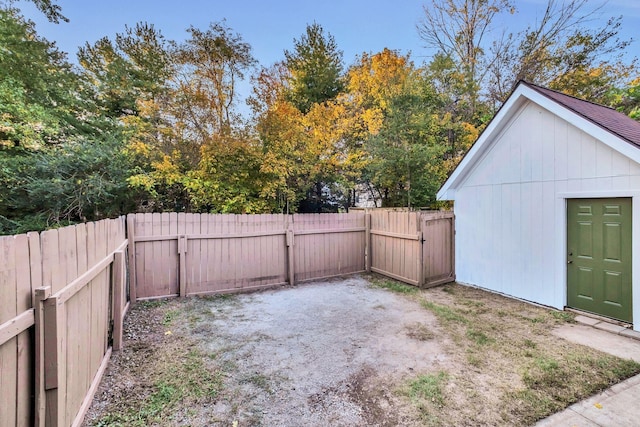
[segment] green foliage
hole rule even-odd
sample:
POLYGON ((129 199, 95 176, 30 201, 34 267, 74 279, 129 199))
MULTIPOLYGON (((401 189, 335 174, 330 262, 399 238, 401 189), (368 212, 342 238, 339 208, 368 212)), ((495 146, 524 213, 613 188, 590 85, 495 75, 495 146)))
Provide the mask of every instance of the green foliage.
POLYGON ((90 100, 86 99, 81 80, 73 73, 64 53, 60 52, 54 44, 37 35, 33 23, 24 19, 16 9, 0 8, 0 108, 0 146, 36 148, 59 142, 79 133, 86 132, 89 125, 86 120, 88 115, 85 107, 90 106, 90 100))
POLYGON ((443 156, 447 148, 439 137, 442 133, 439 122, 434 119, 434 96, 428 88, 418 86, 423 83, 418 80, 415 88, 410 88, 389 100, 389 107, 383 119, 379 133, 372 135, 366 145, 371 160, 368 167, 369 181, 383 193, 383 206, 427 207, 436 201, 435 194, 446 176, 446 171, 443 165, 443 156))
MULTIPOLYGON (((409 396, 415 403, 426 402, 437 407, 441 407, 445 405, 444 392, 444 387, 449 377, 447 373, 443 371, 441 371, 436 374, 430 374, 422 375, 413 380, 409 384, 409 396)), ((422 404, 421 409, 427 409, 422 404)))
POLYGON ((370 281, 374 286, 389 290, 397 293, 406 294, 414 294, 420 291, 418 287, 405 284, 389 279, 384 279, 377 276, 373 276, 370 281))
POLYGON ((325 35, 321 25, 314 23, 307 26, 305 34, 298 40, 294 40, 294 51, 285 51, 286 64, 291 74, 289 83, 290 87, 287 93, 287 99, 294 104, 299 111, 306 114, 314 104, 318 104, 334 98, 343 90, 344 84, 342 77, 342 53, 338 48, 334 38, 329 34, 325 35))
POLYGON ((10 149, 0 150, 0 185, 7 189, 0 197, 0 216, 11 219, 14 226, 5 226, 2 231, 6 234, 35 230, 77 222, 95 220, 119 215, 133 209, 132 203, 133 195, 126 183, 126 178, 130 172, 128 159, 123 153, 121 143, 112 140, 103 142, 89 142, 81 141, 63 144, 34 152, 22 149, 10 149))
POLYGON ((427 309, 434 313, 441 321, 454 322, 465 324, 469 324, 469 319, 462 314, 459 309, 454 308, 444 305, 442 305, 426 300, 422 302, 422 306, 427 309))

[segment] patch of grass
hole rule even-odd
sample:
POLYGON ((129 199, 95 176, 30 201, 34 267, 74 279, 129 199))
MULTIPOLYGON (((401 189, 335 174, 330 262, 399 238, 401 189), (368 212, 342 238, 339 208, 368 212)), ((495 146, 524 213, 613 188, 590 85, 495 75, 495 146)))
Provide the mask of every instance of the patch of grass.
POLYGON ((432 374, 422 375, 413 380, 409 384, 409 395, 413 400, 424 399, 438 404, 443 407, 444 403, 444 398, 442 389, 443 383, 447 380, 448 376, 446 372, 441 371, 436 374, 432 374))
POLYGON ((441 371, 436 374, 432 374, 422 375, 409 382, 409 397, 416 403, 422 403, 427 402, 438 407, 443 407, 445 403, 444 397, 443 388, 448 378, 448 373, 441 371))
POLYGON ((374 286, 392 291, 393 292, 404 294, 414 294, 420 291, 420 288, 402 283, 394 280, 388 279, 379 278, 374 276, 370 281, 374 286))
POLYGON ((102 418, 97 425, 102 426, 143 426, 165 422, 180 408, 199 402, 204 399, 215 398, 222 387, 222 379, 220 374, 214 372, 204 364, 207 355, 196 349, 191 349, 182 354, 174 354, 174 359, 168 358, 156 364, 155 380, 151 389, 151 393, 140 401, 122 407, 120 412, 113 412, 102 418))
POLYGON ((473 328, 468 328, 466 334, 467 338, 468 338, 476 344, 480 346, 488 344, 494 341, 494 340, 488 337, 484 332, 477 330, 473 328))
POLYGON ((163 306, 164 305, 168 303, 170 301, 167 299, 156 299, 154 300, 147 300, 141 301, 137 304, 139 304, 141 308, 148 309, 152 309, 163 306))
POLYGON ((468 318, 463 315, 460 310, 444 305, 439 304, 429 301, 424 300, 421 304, 425 308, 429 310, 435 314, 441 321, 450 321, 457 322, 465 324, 469 322, 468 318))
MULTIPOLYGON (((161 345, 154 347, 153 359, 139 373, 137 393, 111 407, 108 413, 94 424, 100 426, 132 426, 167 425, 175 414, 190 408, 196 408, 200 405, 212 403, 223 387, 224 373, 214 361, 216 354, 202 350, 190 339, 181 334, 164 337, 161 345)), ((159 308, 156 314, 164 327, 182 320, 191 318, 186 303, 165 307, 161 304, 151 308, 159 308)))
POLYGON ((250 383, 259 388, 269 392, 271 391, 269 377, 257 372, 242 381, 243 382, 250 383))
POLYGON ((472 366, 476 368, 478 368, 483 365, 484 359, 481 355, 474 351, 468 351, 466 357, 467 362, 472 366))
POLYGON ((442 286, 440 289, 444 292, 449 294, 454 295, 456 294, 455 287, 447 284, 447 285, 442 286))
POLYGON ((424 420, 426 424, 447 425, 443 420, 451 419, 466 411, 462 424, 481 425, 485 423, 511 425, 529 425, 551 414, 640 372, 640 364, 605 354, 593 349, 570 343, 551 334, 551 330, 557 325, 574 321, 573 313, 547 309, 472 288, 454 285, 455 296, 451 297, 436 289, 424 290, 422 306, 436 315, 444 331, 455 346, 455 357, 467 366, 460 368, 465 377, 456 377, 456 384, 465 390, 461 393, 450 390, 453 396, 464 401, 458 405, 450 403, 434 412, 431 406, 431 416, 437 416, 440 420, 434 423, 430 417, 424 420), (497 395, 500 403, 497 407, 487 396, 497 395), (473 392, 479 384, 484 392, 473 392))

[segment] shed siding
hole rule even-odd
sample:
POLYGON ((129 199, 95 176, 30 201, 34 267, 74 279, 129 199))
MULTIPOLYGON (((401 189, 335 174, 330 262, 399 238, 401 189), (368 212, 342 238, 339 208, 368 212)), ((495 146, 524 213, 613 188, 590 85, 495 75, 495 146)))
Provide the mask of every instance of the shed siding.
POLYGON ((528 101, 514 117, 456 191, 456 241, 457 277, 459 281, 558 308, 564 307, 566 300, 565 277, 564 254, 564 244, 558 244, 560 235, 564 236, 564 204, 563 193, 588 193, 614 191, 619 193, 640 191, 640 165, 536 104, 528 101))

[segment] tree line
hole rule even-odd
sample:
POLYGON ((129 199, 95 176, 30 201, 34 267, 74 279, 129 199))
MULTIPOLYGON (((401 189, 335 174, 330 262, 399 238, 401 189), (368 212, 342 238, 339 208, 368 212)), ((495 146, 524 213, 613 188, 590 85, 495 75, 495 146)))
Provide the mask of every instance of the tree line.
MULTIPOLYGON (((618 38, 622 18, 612 18, 600 27, 593 27, 588 0, 548 1, 541 19, 517 34, 494 28, 497 17, 517 13, 516 4, 508 0, 428 0, 416 30, 433 55, 421 65, 394 49, 363 53, 346 66, 337 42, 319 23, 310 23, 276 64, 261 66, 253 56, 251 46, 222 20, 204 29, 189 27, 185 41, 168 40, 151 24, 141 22, 78 49, 76 66, 53 43, 36 34, 34 24, 9 2, 0 2, 0 233, 7 234, 114 216, 134 211, 222 212, 228 213, 315 212, 346 210, 365 194, 387 206, 434 207, 437 189, 473 143, 520 78, 618 109, 636 119, 640 118, 640 87, 636 59, 624 56, 629 41, 618 38), (239 112, 238 82, 249 78, 252 84, 249 118, 239 112)), ((49 0, 33 0, 52 22, 66 21, 62 10, 49 0)))

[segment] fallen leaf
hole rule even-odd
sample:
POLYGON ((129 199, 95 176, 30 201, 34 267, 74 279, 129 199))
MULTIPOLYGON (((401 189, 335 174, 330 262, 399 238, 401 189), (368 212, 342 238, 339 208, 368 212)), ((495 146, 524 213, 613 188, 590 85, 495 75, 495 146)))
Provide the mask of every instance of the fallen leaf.
POLYGON ((599 403, 595 403, 594 406, 598 409, 602 409, 603 405, 599 403))
POLYGON ((172 332, 171 331, 167 331, 166 330, 165 335, 172 335, 172 332))

